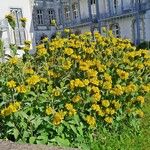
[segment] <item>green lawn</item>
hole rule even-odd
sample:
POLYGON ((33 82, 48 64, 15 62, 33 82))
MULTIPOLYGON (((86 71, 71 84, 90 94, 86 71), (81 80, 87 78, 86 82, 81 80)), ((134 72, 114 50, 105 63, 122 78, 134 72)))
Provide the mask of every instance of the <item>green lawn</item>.
POLYGON ((149 93, 146 97, 145 104, 143 108, 143 110, 145 113, 145 114, 144 118, 142 118, 140 126, 140 130, 139 134, 133 132, 133 131, 126 127, 124 128, 122 133, 120 134, 113 132, 115 133, 110 133, 107 131, 103 131, 99 134, 98 138, 99 139, 89 145, 91 145, 91 148, 89 149, 96 150, 150 150, 150 95, 149 93))

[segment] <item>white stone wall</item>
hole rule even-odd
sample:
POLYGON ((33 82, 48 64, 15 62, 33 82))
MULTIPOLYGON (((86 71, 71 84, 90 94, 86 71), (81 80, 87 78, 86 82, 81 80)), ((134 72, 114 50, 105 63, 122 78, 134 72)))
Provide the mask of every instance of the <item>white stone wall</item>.
POLYGON ((150 41, 150 10, 148 11, 147 12, 144 17, 145 19, 144 18, 145 26, 145 37, 146 41, 150 41))
MULTIPOLYGON (((0 7, 0 20, 5 18, 5 15, 10 13, 10 8, 20 8, 22 9, 23 17, 26 17, 28 20, 26 26, 26 38, 27 36, 28 40, 32 40, 34 46, 35 44, 35 37, 34 30, 32 22, 32 9, 30 4, 30 0, 3 0, 5 1, 1 2, 0 7)), ((14 37, 11 37, 12 33, 12 31, 10 27, 9 30, 9 35, 8 34, 6 33, 3 34, 2 37, 4 40, 8 38, 8 35, 9 37, 10 36, 11 43, 12 42, 14 41, 12 40, 11 39, 14 37)), ((9 53, 9 51, 7 48, 7 53, 9 53)), ((32 53, 35 51, 33 50, 30 52, 32 53)))

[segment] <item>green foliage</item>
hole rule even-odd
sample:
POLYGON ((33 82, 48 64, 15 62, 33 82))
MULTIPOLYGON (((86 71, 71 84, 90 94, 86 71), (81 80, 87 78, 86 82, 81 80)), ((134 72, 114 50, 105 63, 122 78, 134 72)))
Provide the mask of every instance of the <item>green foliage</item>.
MULTIPOLYGON (((0 64, 0 118, 1 120, 0 125, 1 129, 0 138, 9 139, 9 140, 37 144, 51 144, 68 147, 68 146, 77 147, 85 150, 92 149, 109 149, 113 148, 117 149, 121 149, 117 138, 123 143, 123 139, 128 140, 130 135, 137 135, 141 132, 139 124, 140 118, 144 117, 143 108, 145 94, 150 91, 149 77, 148 79, 150 66, 149 57, 149 51, 145 50, 138 50, 127 40, 115 39, 110 32, 107 38, 101 36, 96 32, 94 40, 90 33, 86 33, 78 36, 71 34, 69 30, 65 30, 66 36, 62 38, 57 37, 51 41, 46 38, 42 39, 42 43, 36 47, 38 52, 33 56, 28 53, 30 43, 26 41, 26 47, 22 49, 25 51, 23 58, 12 57, 6 62, 0 64), (112 147, 115 139, 116 145, 112 147), (129 135, 125 133, 134 133, 129 135)), ((12 44, 12 49, 16 55, 16 46, 12 44)))
POLYGON ((145 41, 141 43, 136 47, 139 49, 150 49, 150 41, 145 41))
POLYGON ((4 46, 3 48, 4 44, 3 42, 0 38, 0 58, 4 56, 4 46))

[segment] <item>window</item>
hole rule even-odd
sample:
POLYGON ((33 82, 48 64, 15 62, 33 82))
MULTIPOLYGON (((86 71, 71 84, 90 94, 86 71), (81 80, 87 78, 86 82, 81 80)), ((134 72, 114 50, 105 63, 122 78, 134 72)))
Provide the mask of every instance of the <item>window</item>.
POLYGON ((92 15, 96 15, 96 0, 91 0, 91 9, 92 15))
POLYGON ((73 19, 79 18, 78 17, 78 3, 74 3, 72 6, 73 15, 73 19))
POLYGON ((51 24, 51 21, 56 19, 55 15, 55 11, 53 9, 50 9, 49 11, 48 9, 48 13, 50 22, 51 24))
POLYGON ((118 0, 113 0, 114 13, 117 13, 118 7, 118 0))
POLYGON ((70 11, 69 6, 66 5, 64 8, 64 14, 65 18, 67 21, 70 20, 70 11))
POLYGON ((91 5, 96 4, 96 0, 91 0, 91 5))
POLYGON ((43 25, 44 23, 43 14, 43 10, 37 10, 37 20, 39 25, 43 25))
POLYGON ((11 8, 10 11, 14 16, 16 20, 16 27, 14 31, 14 40, 16 45, 23 45, 24 44, 25 36, 25 31, 21 24, 20 19, 21 18, 23 17, 22 10, 21 8, 11 8))
POLYGON ((113 24, 112 26, 111 24, 111 29, 115 37, 118 38, 120 37, 120 29, 119 24, 113 24))

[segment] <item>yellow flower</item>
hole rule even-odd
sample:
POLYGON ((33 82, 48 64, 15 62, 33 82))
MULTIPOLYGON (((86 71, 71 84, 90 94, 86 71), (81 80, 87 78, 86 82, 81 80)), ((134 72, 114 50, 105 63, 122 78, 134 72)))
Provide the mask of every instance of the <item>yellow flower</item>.
POLYGON ((88 77, 97 77, 98 72, 95 70, 91 69, 90 68, 87 72, 88 77))
POLYGON ((100 93, 95 93, 93 96, 92 94, 93 102, 97 102, 100 101, 101 97, 100 93))
POLYGON ((71 55, 73 54, 73 49, 71 48, 65 48, 64 53, 70 56, 71 55))
POLYGON ((72 104, 68 104, 68 102, 65 106, 66 109, 68 110, 72 110, 73 109, 73 105, 72 104))
POLYGON ((45 78, 41 78, 40 81, 47 83, 49 81, 45 78))
POLYGON ((51 24, 52 26, 56 26, 56 20, 52 19, 54 20, 51 20, 51 24))
POLYGON ((60 111, 58 112, 56 112, 53 119, 53 123, 54 125, 58 125, 63 121, 64 117, 66 114, 66 112, 60 111))
POLYGON ((71 109, 70 111, 69 109, 69 116, 73 116, 77 113, 75 109, 71 109))
POLYGON ((106 114, 100 109, 98 112, 98 115, 102 117, 106 114))
POLYGON ((25 45, 29 45, 33 42, 26 40, 25 40, 24 43, 25 45))
POLYGON ((72 101, 75 103, 79 102, 81 99, 80 95, 78 95, 72 98, 74 99, 72 101))
POLYGON ((105 119, 105 123, 106 122, 110 124, 113 122, 113 118, 111 117, 105 117, 104 121, 105 119))
POLYGON ((75 79, 74 82, 74 86, 77 87, 84 87, 84 83, 79 79, 75 79))
POLYGON ((109 92, 114 95, 121 96, 124 92, 124 88, 120 85, 116 85, 115 88, 114 88, 109 92))
POLYGON ((118 109, 116 110, 120 109, 121 105, 120 103, 114 100, 113 99, 112 104, 114 105, 115 109, 118 109))
POLYGON ((23 17, 24 18, 20 18, 20 21, 23 22, 27 22, 27 18, 23 17))
POLYGON ((103 82, 103 89, 110 90, 112 87, 112 83, 108 81, 104 81, 106 82, 103 82))
POLYGON ((53 109, 51 107, 47 107, 45 112, 47 115, 51 115, 53 113, 53 109))
POLYGON ((137 101, 141 103, 142 104, 143 104, 145 100, 144 101, 144 97, 140 96, 138 96, 137 99, 137 101))
POLYGON ((26 74, 34 74, 34 70, 31 68, 25 68, 24 71, 26 74))
POLYGON ((26 93, 27 91, 27 89, 25 85, 21 85, 17 87, 16 88, 17 92, 20 93, 26 93))
POLYGON ((101 110, 99 105, 98 104, 94 104, 91 106, 92 110, 96 110, 94 111, 99 112, 101 110))
POLYGON ((150 93, 150 85, 142 85, 141 87, 143 91, 148 93, 149 91, 150 93))
POLYGON ((53 95, 57 97, 60 96, 61 93, 59 89, 53 89, 52 91, 53 95))
POLYGON ((109 74, 105 73, 104 72, 104 77, 105 81, 107 81, 112 82, 112 78, 109 74))
POLYGON ((115 110, 111 108, 106 108, 105 113, 108 114, 113 115, 115 112, 115 110))
POLYGON ((34 75, 30 77, 25 81, 30 85, 36 85, 39 81, 40 83, 40 77, 38 75, 34 75))
POLYGON ((67 60, 63 63, 63 66, 62 64, 63 69, 68 70, 70 69, 72 65, 71 61, 67 60))
POLYGON ((16 112, 20 109, 21 105, 21 102, 17 102, 17 101, 13 103, 10 103, 8 107, 3 109, 0 111, 0 115, 5 116, 11 115, 11 114, 16 112))
POLYGON ((83 49, 86 53, 91 54, 94 52, 94 48, 90 47, 85 48, 83 49))
POLYGON ((47 49, 45 48, 41 48, 37 50, 37 54, 40 56, 43 56, 47 54, 47 49))
POLYGON ((88 124, 92 127, 94 127, 96 125, 96 121, 95 118, 89 115, 85 118, 85 119, 88 124))
POLYGON ((142 110, 141 109, 137 109, 139 110, 136 110, 136 115, 141 118, 145 117, 144 116, 144 114, 142 110))
POLYGON ((129 73, 119 69, 117 69, 117 73, 121 79, 126 79, 124 80, 128 79, 129 75, 129 73))
POLYGON ((94 85, 98 86, 100 82, 97 78, 98 77, 93 77, 95 78, 90 78, 90 83, 94 85))
POLYGON ((82 81, 85 86, 88 86, 90 82, 88 79, 85 79, 82 81))
POLYGON ((137 90, 137 86, 131 82, 128 86, 125 87, 125 92, 127 93, 131 93, 136 91, 137 90))
POLYGON ((16 86, 16 82, 12 80, 8 82, 7 81, 7 86, 10 88, 15 88, 16 86))
POLYGON ((111 106, 110 105, 110 102, 107 100, 102 100, 102 106, 107 107, 111 106))
POLYGON ((17 64, 18 63, 20 59, 17 57, 13 57, 9 59, 9 63, 12 64, 17 64))
POLYGON ((92 86, 91 90, 95 93, 100 93, 100 91, 98 87, 92 86))
POLYGON ((70 31, 70 29, 64 29, 65 34, 66 33, 69 33, 70 31))

